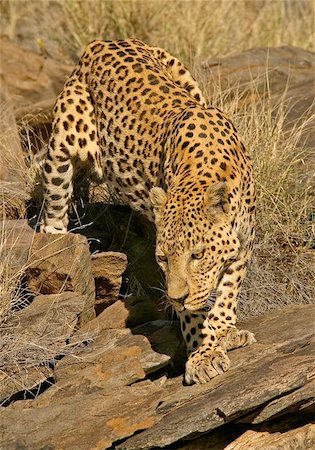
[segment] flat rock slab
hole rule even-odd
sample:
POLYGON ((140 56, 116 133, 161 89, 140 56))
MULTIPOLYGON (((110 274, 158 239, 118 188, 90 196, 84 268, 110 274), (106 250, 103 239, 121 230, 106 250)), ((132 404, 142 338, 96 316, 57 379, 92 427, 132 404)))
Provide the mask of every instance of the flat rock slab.
MULTIPOLYGON (((151 347, 149 340, 145 336, 134 334, 133 335, 130 329, 105 329, 98 332, 94 325, 91 331, 93 334, 93 340, 85 350, 83 356, 92 353, 100 355, 104 352, 110 349, 115 349, 118 353, 122 347, 138 347, 141 351, 139 358, 142 367, 146 374, 152 373, 163 367, 169 363, 171 358, 166 354, 155 352, 151 347)), ((88 323, 86 326, 72 337, 71 342, 84 339, 84 335, 89 333, 88 323)))
POLYGON ((153 425, 156 420, 154 409, 160 398, 160 391, 151 381, 129 387, 120 388, 111 393, 107 391, 100 391, 87 395, 78 395, 71 397, 60 398, 55 402, 50 402, 44 395, 31 403, 26 402, 25 406, 22 401, 10 406, 0 413, 0 448, 8 450, 15 450, 19 448, 37 450, 48 449, 104 450, 110 447, 113 442, 153 425))
MULTIPOLYGON (((159 420, 155 426, 129 439, 116 447, 122 450, 140 450, 167 446, 181 439, 196 437, 243 416, 248 416, 249 423, 255 416, 255 410, 260 415, 263 408, 266 414, 267 405, 280 397, 284 397, 302 389, 310 383, 315 375, 315 350, 314 325, 315 305, 307 306, 292 306, 283 311, 262 317, 257 321, 253 320, 246 323, 246 327, 254 332, 256 323, 259 338, 258 343, 246 348, 230 352, 232 362, 230 371, 204 385, 182 386, 181 379, 169 381, 163 386, 165 394, 157 409, 159 420), (297 334, 295 327, 295 323, 304 325, 297 334), (276 317, 278 313, 278 329, 276 330, 276 317)), ((303 401, 310 402, 315 400, 311 389, 307 390, 303 401)), ((277 414, 286 412, 288 404, 284 401, 283 408, 277 408, 277 414)), ((274 410, 270 407, 270 415, 265 414, 265 418, 274 416, 274 410)), ((297 396, 301 400, 301 391, 297 396)))
MULTIPOLYGON (((74 357, 68 357, 58 363, 56 370, 57 383, 31 402, 19 401, 2 410, 0 420, 0 445, 9 450, 18 448, 35 449, 49 448, 105 449, 111 446, 121 450, 138 450, 164 447, 180 440, 192 439, 228 423, 238 421, 255 423, 285 414, 288 410, 299 411, 303 405, 312 405, 314 401, 312 383, 315 376, 315 344, 313 320, 315 312, 315 305, 291 306, 291 308, 246 322, 246 328, 257 333, 259 340, 257 344, 231 352, 231 370, 204 385, 183 386, 183 377, 166 379, 162 376, 161 383, 148 380, 139 381, 144 374, 156 369, 159 364, 152 364, 152 350, 145 336, 131 334, 129 329, 103 329, 87 348, 86 366, 84 368, 84 356, 76 362, 74 357), (118 382, 115 386, 115 369, 118 382), (137 383, 125 386, 138 379, 137 383)), ((79 330, 72 339, 82 337, 79 330)))

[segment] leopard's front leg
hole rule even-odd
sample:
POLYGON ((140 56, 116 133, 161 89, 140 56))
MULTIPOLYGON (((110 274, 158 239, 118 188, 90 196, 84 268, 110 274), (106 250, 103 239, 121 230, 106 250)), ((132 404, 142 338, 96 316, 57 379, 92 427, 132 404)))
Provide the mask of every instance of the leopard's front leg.
POLYGON ((217 288, 218 294, 214 305, 208 315, 203 314, 189 313, 187 310, 179 313, 183 335, 187 344, 187 348, 189 356, 186 365, 185 381, 189 384, 194 383, 205 383, 215 376, 228 370, 230 363, 226 351, 232 349, 245 346, 256 342, 254 334, 246 330, 238 330, 235 325, 236 321, 237 297, 241 283, 246 274, 246 267, 249 256, 249 251, 244 251, 239 255, 239 259, 231 264, 226 270, 221 279, 217 288))
POLYGON ((212 328, 209 322, 207 314, 203 314, 193 313, 186 310, 177 313, 181 323, 181 329, 187 348, 188 359, 186 364, 185 377, 186 384, 199 383, 205 383, 215 376, 224 372, 229 369, 229 360, 223 349, 218 346, 218 340, 215 329, 212 328))

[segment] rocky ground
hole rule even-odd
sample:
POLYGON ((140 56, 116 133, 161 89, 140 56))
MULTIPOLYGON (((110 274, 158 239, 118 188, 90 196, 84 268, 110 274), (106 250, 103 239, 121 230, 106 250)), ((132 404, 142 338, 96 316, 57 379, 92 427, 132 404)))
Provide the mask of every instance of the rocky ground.
POLYGON ((243 326, 255 332, 258 344, 231 352, 232 367, 229 372, 202 386, 183 386, 182 371, 185 357, 177 322, 162 319, 155 303, 135 297, 119 299, 118 294, 127 259, 123 253, 105 252, 91 257, 86 238, 77 234, 61 236, 35 234, 24 221, 7 221, 3 224, 8 234, 7 246, 16 243, 12 271, 27 266, 24 276, 28 291, 28 303, 19 306, 13 318, 5 323, 6 331, 2 344, 0 393, 2 404, 0 434, 3 449, 25 448, 29 449, 56 448, 96 449, 115 448, 130 450, 162 448, 221 448, 237 438, 228 448, 240 448, 244 445, 260 448, 275 448, 287 440, 293 448, 311 448, 315 441, 315 429, 309 423, 314 406, 315 347, 314 324, 315 305, 291 306, 285 310, 247 321, 243 326), (95 315, 95 298, 99 308, 105 306, 101 314, 95 315), (197 439, 194 443, 185 444, 186 440, 197 439), (197 438, 207 432, 207 438, 197 438))
MULTIPOLYGON (((264 298, 259 317, 253 319, 243 306, 243 327, 256 333, 257 344, 230 352, 231 369, 205 385, 184 386, 183 379, 185 353, 177 321, 162 313, 157 293, 142 292, 135 286, 126 286, 127 257, 124 253, 106 250, 110 247, 111 235, 95 228, 83 231, 89 238, 77 233, 60 236, 40 235, 31 228, 32 219, 9 219, 25 214, 25 206, 33 194, 22 188, 25 176, 24 155, 17 126, 28 123, 31 147, 35 152, 46 141, 49 130, 53 103, 71 67, 60 65, 49 59, 21 49, 8 42, 3 46, 7 63, 1 79, 5 88, 2 92, 8 113, 2 122, 1 159, 2 196, 6 206, 2 212, 1 262, 5 267, 6 280, 15 280, 17 299, 13 311, 1 325, 0 358, 0 448, 7 449, 155 449, 164 448, 192 450, 213 449, 311 449, 315 447, 315 426, 312 422, 315 410, 315 361, 314 320, 315 306, 311 297, 305 305, 293 305, 267 313, 269 298, 264 298), (14 154, 23 170, 16 171, 6 165, 4 157, 14 154), (25 77, 25 65, 33 76, 25 77)), ((248 86, 248 67, 257 79, 264 71, 268 52, 271 77, 272 100, 276 108, 284 83, 288 83, 286 94, 288 109, 286 126, 288 131, 311 106, 315 63, 314 53, 294 48, 251 50, 235 57, 207 61, 203 68, 209 81, 206 88, 211 96, 211 86, 220 84, 222 90, 229 86, 233 77, 248 86)), ((143 284, 152 285, 152 279, 159 280, 160 275, 149 254, 145 264, 134 263, 141 258, 143 242, 138 240, 130 246, 129 264, 143 284)), ((311 121, 301 141, 314 145, 311 121)), ((256 98, 243 94, 244 105, 264 96, 264 83, 256 98)), ((122 220, 116 217, 116 228, 124 222, 129 226, 128 216, 122 220)), ((310 265, 314 263, 314 254, 310 252, 310 265)))

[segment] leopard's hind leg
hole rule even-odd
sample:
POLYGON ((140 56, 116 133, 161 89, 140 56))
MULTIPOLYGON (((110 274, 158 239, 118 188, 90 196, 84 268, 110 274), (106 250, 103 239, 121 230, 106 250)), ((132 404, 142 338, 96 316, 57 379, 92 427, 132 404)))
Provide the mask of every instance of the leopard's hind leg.
POLYGON ((73 191, 73 178, 77 161, 81 165, 85 166, 100 180, 103 174, 102 170, 96 120, 92 100, 88 88, 75 77, 71 77, 67 82, 62 92, 58 98, 54 110, 54 119, 43 174, 45 197, 41 225, 41 231, 48 233, 66 233, 68 224, 68 210, 73 191))

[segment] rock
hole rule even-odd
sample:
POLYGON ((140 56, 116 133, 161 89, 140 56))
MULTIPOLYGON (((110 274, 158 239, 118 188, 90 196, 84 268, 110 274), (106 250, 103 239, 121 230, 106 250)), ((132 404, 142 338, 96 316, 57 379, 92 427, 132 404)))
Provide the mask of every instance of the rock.
POLYGON ((41 296, 36 297, 29 306, 16 313, 6 321, 5 328, 1 334, 0 357, 1 378, 0 383, 0 401, 12 395, 17 392, 30 390, 53 376, 53 372, 49 364, 59 357, 72 351, 75 345, 68 345, 68 341, 78 323, 78 315, 84 309, 85 298, 74 293, 68 292, 67 293, 41 296))
POLYGON ((122 281, 122 275, 127 266, 127 257, 125 254, 117 252, 103 252, 92 256, 91 265, 92 263, 92 273, 95 281, 96 295, 96 305, 101 306, 104 308, 112 304, 117 300, 122 281))
POLYGON ((146 374, 142 367, 139 359, 141 356, 141 349, 137 346, 132 346, 128 347, 120 346, 120 347, 103 351, 85 351, 81 354, 71 355, 67 356, 57 363, 54 373, 57 384, 55 393, 58 397, 62 390, 62 396, 73 396, 79 393, 90 393, 98 390, 107 391, 111 393, 122 386, 129 385, 145 378, 146 374))
MULTIPOLYGON (((283 311, 242 324, 259 336, 259 342, 249 347, 230 352, 231 360, 231 370, 204 385, 182 386, 183 377, 165 379, 164 373, 154 381, 142 380, 146 373, 158 370, 157 358, 164 355, 154 354, 146 337, 132 334, 129 329, 104 329, 97 333, 94 327, 91 337, 86 330, 87 324, 70 338, 70 345, 86 339, 86 344, 73 356, 67 356, 57 363, 55 371, 56 383, 31 402, 19 401, 2 410, 0 436, 8 450, 23 446, 37 450, 49 445, 55 448, 104 449, 109 447, 128 450, 136 450, 158 448, 173 444, 179 440, 193 439, 212 430, 218 431, 199 442, 206 446, 206 440, 219 448, 221 425, 234 424, 237 438, 247 424, 263 424, 276 417, 284 420, 288 412, 299 411, 303 406, 310 408, 314 397, 313 380, 315 373, 315 345, 313 322, 315 305, 289 307, 283 311), (302 322, 304 327, 295 333, 302 322)), ((280 437, 288 437, 281 448, 299 448, 300 443, 309 443, 312 429, 303 427, 307 431, 305 439, 293 433, 286 435, 286 429, 280 437), (286 447, 289 437, 296 446, 286 447)), ((152 323, 141 329, 150 336, 160 329, 157 323, 152 323)), ((269 441, 259 447, 259 441, 256 437, 258 444, 251 448, 268 448, 269 441)), ((230 433, 224 445, 236 438, 230 433)), ((268 439, 275 438, 278 430, 273 433, 268 439)), ((187 449, 208 447, 192 447, 193 441, 187 449)))
MULTIPOLYGON (((230 86, 251 84, 254 79, 260 79, 261 89, 265 81, 263 77, 268 69, 270 78, 270 89, 272 93, 282 94, 288 80, 291 84, 296 86, 306 82, 311 82, 314 78, 315 56, 314 52, 295 47, 285 47, 271 47, 250 49, 236 55, 226 56, 219 58, 212 58, 202 64, 203 69, 209 76, 209 87, 213 93, 217 86, 217 81, 220 81, 220 87, 224 90, 230 86), (210 83, 211 78, 216 84, 210 83)), ((263 88, 260 93, 267 95, 263 88)))
POLYGON ((273 433, 265 432, 247 431, 232 443, 225 447, 225 450, 241 450, 245 449, 266 450, 292 450, 299 449, 308 450, 313 450, 315 446, 315 424, 307 424, 305 426, 282 433, 278 432, 273 433))
POLYGON ((21 392, 29 392, 36 388, 38 389, 43 382, 53 378, 53 370, 47 366, 44 365, 40 366, 35 366, 26 364, 15 367, 11 367, 6 372, 6 368, 1 368, 0 379, 0 406, 1 406, 14 395, 21 392))
MULTIPOLYGON (((170 445, 180 439, 185 439, 195 437, 199 434, 207 432, 241 417, 247 416, 250 423, 249 413, 263 409, 266 413, 265 418, 269 417, 265 408, 269 403, 298 391, 309 384, 315 375, 315 343, 313 321, 315 310, 315 305, 289 307, 278 314, 279 327, 276 334, 265 325, 272 322, 267 316, 259 319, 259 325, 264 331, 263 335, 258 332, 260 339, 257 344, 230 352, 231 362, 231 369, 223 375, 216 378, 204 385, 182 386, 182 379, 171 380, 163 385, 164 395, 157 409, 159 420, 154 427, 128 439, 116 447, 122 450, 135 450, 148 449, 170 445), (294 321, 305 324, 298 334, 290 333, 291 325, 294 330, 294 321), (279 326, 282 321, 286 326, 279 326), (237 361, 236 368, 233 361, 237 361)), ((297 394, 297 398, 308 404, 311 400, 310 389, 304 388, 304 398, 301 391, 297 394)), ((282 407, 277 408, 277 414, 285 414, 288 409, 288 403, 283 400, 282 407)), ((249 321, 245 327, 255 332, 254 324, 249 321)), ((270 408, 271 418, 274 414, 274 409, 270 408)))
POLYGON ((82 324, 95 317, 94 307, 95 295, 95 288, 91 268, 91 263, 88 243, 85 237, 77 234, 69 233, 65 235, 54 235, 37 233, 34 237, 34 241, 31 248, 29 257, 27 273, 28 283, 29 289, 36 295, 58 293, 64 291, 76 292, 80 296, 85 296, 85 304, 80 315, 80 323, 82 324))
POLYGON ((30 247, 34 238, 34 231, 28 226, 27 221, 23 219, 11 220, 0 221, 0 224, 2 239, 0 250, 1 262, 6 264, 7 276, 12 276, 20 274, 22 275, 26 268, 28 257, 30 247))
MULTIPOLYGON (((89 344, 89 348, 88 352, 94 352, 98 354, 114 348, 118 351, 120 347, 132 347, 137 346, 141 351, 139 358, 141 366, 147 375, 148 374, 152 373, 167 365, 170 360, 170 356, 158 353, 152 350, 149 340, 145 336, 132 334, 131 330, 127 329, 105 329, 97 331, 95 323, 92 325, 93 341, 89 344)), ((89 328, 87 324, 72 337, 71 341, 74 342, 77 340, 84 341, 84 335, 88 334, 89 336, 91 330, 89 328)))
POLYGON ((5 322, 8 314, 19 304, 24 301, 20 299, 26 291, 21 289, 23 278, 27 265, 29 249, 34 236, 34 232, 27 224, 25 220, 22 219, 18 220, 8 220, 0 221, 1 232, 0 255, 0 323, 5 322))
POLYGON ((40 295, 36 297, 29 306, 16 313, 14 320, 18 320, 21 330, 27 334, 33 333, 42 339, 56 339, 60 343, 66 343, 74 331, 78 324, 78 318, 82 311, 85 305, 85 296, 81 296, 74 292, 63 292, 65 293, 46 295, 40 295))
POLYGON ((18 120, 27 116, 27 120, 30 125, 43 121, 42 116, 39 120, 38 113, 46 117, 45 120, 50 122, 53 106, 58 95, 62 88, 67 77, 72 70, 72 66, 54 60, 50 58, 44 57, 32 51, 21 47, 5 38, 1 38, 0 44, 1 48, 2 70, 1 74, 12 102, 15 115, 18 120))
POLYGON ((236 55, 211 59, 204 63, 202 74, 205 80, 206 90, 211 97, 218 89, 227 92, 229 98, 235 95, 242 97, 238 107, 243 108, 252 103, 261 101, 261 98, 268 95, 275 114, 278 108, 280 97, 286 109, 284 128, 290 129, 301 124, 301 118, 307 113, 309 120, 300 138, 301 145, 312 147, 315 145, 315 133, 311 131, 315 126, 315 122, 311 115, 314 111, 314 100, 315 88, 314 83, 315 53, 296 47, 280 47, 278 48, 256 48, 248 50, 236 55), (252 85, 256 86, 253 95, 252 85))
POLYGON ((83 331, 87 330, 100 332, 104 330, 111 329, 119 329, 126 328, 126 324, 129 316, 129 312, 126 308, 124 302, 120 300, 118 300, 108 307, 94 319, 86 323, 81 329, 83 331))
POLYGON ((194 439, 184 442, 179 448, 182 450, 225 450, 226 446, 240 436, 244 429, 240 429, 234 426, 234 424, 229 424, 224 426, 223 426, 216 429, 211 432, 194 439))
POLYGON ((5 93, 5 100, 1 123, 0 174, 5 176, 5 183, 1 183, 0 190, 1 196, 5 198, 5 204, 6 216, 10 218, 24 217, 26 213, 25 202, 32 197, 33 201, 36 198, 40 205, 42 201, 42 189, 34 184, 38 181, 39 165, 34 163, 34 155, 39 154, 39 162, 45 153, 45 144, 48 140, 51 126, 53 106, 68 76, 71 72, 72 66, 42 55, 18 45, 3 37, 0 37, 1 55, 0 81, 1 92, 5 93), (25 156, 32 161, 31 168, 25 166, 25 156), (19 134, 16 125, 15 120, 19 126, 19 134), (3 164, 3 156, 7 160, 3 164), (3 132, 4 127, 8 132, 3 132))
POLYGON ((155 321, 148 322, 133 329, 133 333, 140 334, 146 336, 150 342, 152 349, 159 353, 167 354, 173 359, 178 351, 182 342, 181 333, 178 321, 174 322, 165 320, 157 320, 155 321))
POLYGON ((0 447, 9 450, 20 448, 32 448, 32 450, 39 450, 44 448, 85 450, 91 448, 98 450, 103 450, 111 447, 112 443, 150 426, 156 422, 154 410, 160 398, 160 389, 150 382, 145 382, 115 390, 113 396, 107 391, 99 391, 86 395, 80 393, 73 397, 60 397, 58 401, 52 402, 46 396, 46 392, 31 404, 25 404, 21 401, 8 407, 1 413, 0 430, 0 447))
POLYGON ((283 397, 272 401, 258 411, 255 412, 238 420, 241 423, 248 423, 257 424, 272 419, 276 418, 281 415, 286 411, 290 413, 294 412, 298 412, 306 408, 313 407, 315 406, 315 381, 311 381, 300 388, 295 390, 291 393, 289 393, 283 397))
POLYGON ((97 329, 96 323, 98 318, 90 322, 92 326, 90 330, 87 323, 70 339, 70 345, 74 346, 77 342, 86 344, 73 354, 68 355, 56 364, 54 375, 56 383, 46 394, 52 400, 67 396, 69 397, 84 393, 92 393, 98 390, 112 392, 116 389, 136 382, 145 378, 146 374, 154 372, 167 364, 171 358, 167 355, 159 354, 152 350, 149 342, 146 337, 138 335, 132 335, 129 329, 97 329))
POLYGON ((158 312, 155 302, 148 297, 133 297, 126 298, 122 300, 117 300, 103 311, 93 320, 88 322, 82 329, 88 328, 90 330, 96 329, 101 330, 105 329, 130 328, 134 328, 140 325, 148 322, 154 319, 162 319, 162 314, 158 312))

